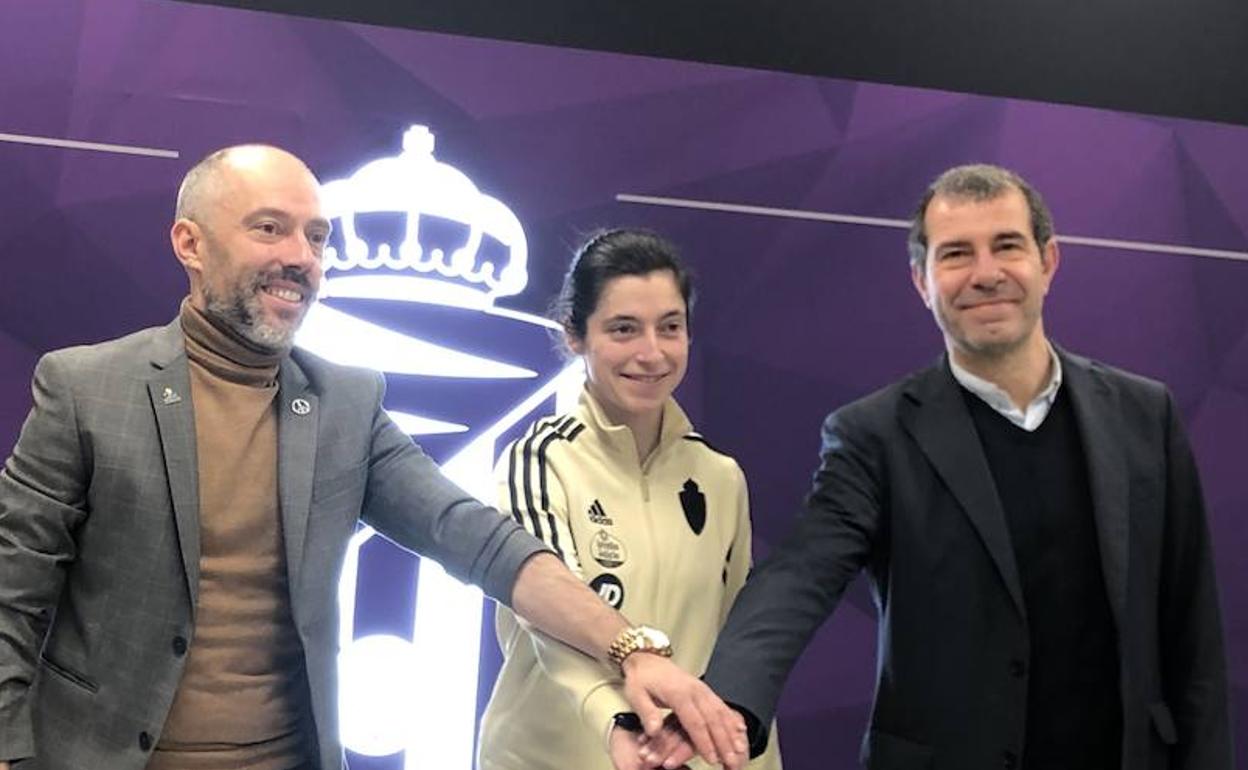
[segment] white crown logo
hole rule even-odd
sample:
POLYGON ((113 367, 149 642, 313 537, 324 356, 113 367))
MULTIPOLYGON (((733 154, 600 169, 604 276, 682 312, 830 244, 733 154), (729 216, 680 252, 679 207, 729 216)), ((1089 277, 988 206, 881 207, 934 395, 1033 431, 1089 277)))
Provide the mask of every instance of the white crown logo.
POLYGON ((478 307, 492 304, 496 297, 518 294, 527 284, 527 241, 520 221, 504 203, 485 194, 461 171, 434 158, 434 135, 425 125, 412 125, 404 136, 402 154, 369 162, 348 178, 329 182, 322 186, 323 205, 342 235, 342 250, 329 245, 324 252, 324 296, 369 297, 478 307), (468 227, 466 241, 448 254, 442 248, 425 248, 421 242, 422 217, 438 218, 468 227), (402 242, 369 244, 359 233, 357 216, 373 214, 396 215, 403 219, 402 242), (483 239, 487 234, 508 252, 504 267, 481 255, 483 239))

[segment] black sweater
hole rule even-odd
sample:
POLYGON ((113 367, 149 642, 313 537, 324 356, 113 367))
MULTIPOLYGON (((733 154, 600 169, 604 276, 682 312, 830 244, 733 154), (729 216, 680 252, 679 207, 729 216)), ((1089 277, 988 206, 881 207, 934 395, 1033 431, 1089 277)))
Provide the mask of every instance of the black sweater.
POLYGON ((1030 660, 1018 667, 1017 674, 1029 678, 1024 770, 1109 770, 1120 767, 1122 726, 1118 645, 1103 576, 1086 462, 1079 431, 1069 399, 1061 389, 1046 420, 1032 433, 1019 428, 968 391, 963 390, 1007 519, 1022 586, 1030 637, 1030 660))

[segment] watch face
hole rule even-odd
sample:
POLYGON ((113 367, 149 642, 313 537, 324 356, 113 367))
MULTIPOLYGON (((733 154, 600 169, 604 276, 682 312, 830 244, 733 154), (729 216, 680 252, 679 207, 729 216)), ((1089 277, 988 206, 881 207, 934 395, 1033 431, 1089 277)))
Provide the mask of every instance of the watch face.
POLYGON ((663 631, 649 627, 642 627, 645 638, 649 643, 648 647, 655 648, 663 648, 670 647, 670 639, 663 631))

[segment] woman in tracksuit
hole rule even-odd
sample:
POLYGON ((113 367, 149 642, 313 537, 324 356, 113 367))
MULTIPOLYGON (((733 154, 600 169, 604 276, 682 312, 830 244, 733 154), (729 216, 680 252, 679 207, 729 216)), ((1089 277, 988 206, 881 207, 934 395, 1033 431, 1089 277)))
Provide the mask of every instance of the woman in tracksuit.
MULTIPOLYGON (((584 359, 587 379, 577 407, 572 413, 541 419, 505 450, 498 465, 500 507, 542 540, 607 601, 636 624, 667 632, 674 661, 697 674, 705 668, 719 629, 749 570, 751 535, 745 479, 736 461, 714 449, 693 427, 671 395, 686 373, 690 340, 691 280, 670 243, 646 231, 612 230, 594 236, 577 252, 554 310, 570 352, 584 359)), ((501 606, 495 619, 504 663, 482 722, 479 750, 479 770, 631 769, 638 767, 639 738, 617 671, 529 628, 501 606)), ((749 768, 772 770, 780 767, 776 740, 749 768)))

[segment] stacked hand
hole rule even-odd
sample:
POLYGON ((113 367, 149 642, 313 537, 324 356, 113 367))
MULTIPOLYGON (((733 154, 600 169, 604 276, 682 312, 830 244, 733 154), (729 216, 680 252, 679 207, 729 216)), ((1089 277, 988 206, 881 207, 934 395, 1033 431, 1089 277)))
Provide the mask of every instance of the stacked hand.
MULTIPOLYGON (((711 764, 722 765, 729 770, 740 770, 748 760, 748 744, 744 719, 729 707, 704 683, 677 667, 669 658, 642 652, 629 655, 623 662, 625 696, 640 718, 647 737, 634 737, 632 744, 619 739, 622 758, 627 758, 628 749, 635 748, 641 765, 616 765, 619 770, 636 767, 675 770, 697 754, 711 764), (669 718, 664 709, 671 709, 669 718)), ((612 734, 612 756, 616 756, 617 734, 627 732, 616 728, 612 734)))
MULTIPOLYGON (((641 735, 640 740, 639 756, 645 767, 668 770, 685 767, 684 763, 694 757, 697 752, 690 739, 675 718, 669 718, 656 736, 641 735)), ((742 752, 738 760, 733 762, 724 761, 724 767, 733 770, 743 768, 748 761, 748 752, 742 752)))
POLYGON ((615 770, 649 770, 657 766, 642 758, 642 749, 647 739, 644 733, 636 733, 621 727, 615 727, 612 731, 610 739, 610 755, 615 770))

